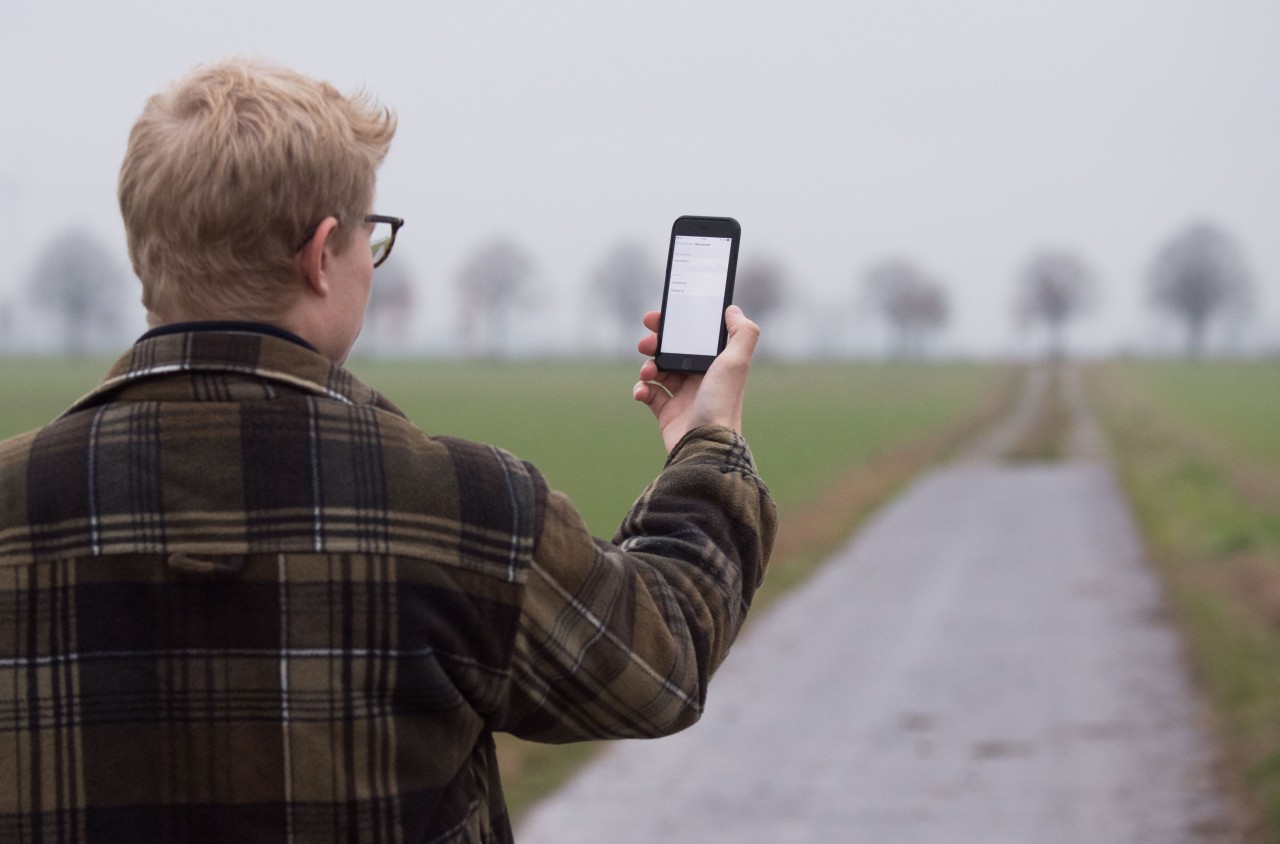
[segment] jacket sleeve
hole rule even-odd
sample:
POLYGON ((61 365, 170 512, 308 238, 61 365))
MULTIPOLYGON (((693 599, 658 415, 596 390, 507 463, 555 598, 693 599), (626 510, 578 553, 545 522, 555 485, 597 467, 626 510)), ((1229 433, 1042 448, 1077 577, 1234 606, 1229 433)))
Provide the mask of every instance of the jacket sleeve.
POLYGON ((526 587, 512 659, 509 699, 501 728, 534 741, 561 742, 593 738, 654 737, 679 731, 701 717, 709 680, 740 630, 753 596, 764 575, 776 528, 776 508, 757 472, 747 442, 731 429, 709 426, 690 432, 672 451, 664 469, 639 498, 610 543, 593 538, 572 504, 561 493, 549 493, 526 587))

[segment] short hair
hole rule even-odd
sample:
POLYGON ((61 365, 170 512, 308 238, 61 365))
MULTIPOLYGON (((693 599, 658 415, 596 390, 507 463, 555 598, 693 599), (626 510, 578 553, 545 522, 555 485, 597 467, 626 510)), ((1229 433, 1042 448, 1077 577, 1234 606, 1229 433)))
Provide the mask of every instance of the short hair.
POLYGON ((143 304, 151 314, 173 309, 187 318, 275 319, 293 303, 296 251, 326 216, 338 217, 335 248, 344 250, 372 204, 376 174, 397 128, 395 114, 362 92, 348 97, 326 83, 261 59, 237 57, 197 67, 149 99, 131 131, 119 179, 118 196, 133 267, 143 284, 143 304))

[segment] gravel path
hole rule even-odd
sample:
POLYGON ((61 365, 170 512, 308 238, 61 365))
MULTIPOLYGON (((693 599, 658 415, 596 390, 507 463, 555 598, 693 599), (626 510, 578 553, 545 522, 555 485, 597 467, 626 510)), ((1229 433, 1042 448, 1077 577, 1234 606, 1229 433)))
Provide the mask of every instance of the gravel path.
MULTIPOLYGON (((712 684, 708 709, 698 726, 658 741, 616 743, 557 794, 531 811, 516 836, 520 844, 591 842, 1074 842, 1195 842, 1236 840, 1213 776, 1213 751, 1155 580, 1144 564, 1134 525, 1093 432, 1083 430, 1076 458, 1067 463, 1014 466, 993 461, 991 442, 965 460, 926 475, 880 513, 817 575, 751 626, 712 684)), ((1067 395, 1078 399, 1077 385, 1069 379, 1067 395)))

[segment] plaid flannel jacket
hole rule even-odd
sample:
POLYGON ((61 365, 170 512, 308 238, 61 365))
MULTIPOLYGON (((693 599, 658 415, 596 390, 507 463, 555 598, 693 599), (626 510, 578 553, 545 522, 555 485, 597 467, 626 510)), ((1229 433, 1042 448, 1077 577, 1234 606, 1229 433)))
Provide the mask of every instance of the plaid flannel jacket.
POLYGON ((698 719, 709 679, 737 634, 772 547, 776 513, 743 439, 725 428, 691 431, 609 541, 592 539, 574 508, 529 465, 496 448, 420 433, 395 407, 339 366, 289 341, 250 332, 192 332, 143 339, 115 365, 98 389, 49 426, 0 444, 0 840, 34 842, 510 841, 511 835, 495 762, 493 730, 551 742, 669 734, 698 719))

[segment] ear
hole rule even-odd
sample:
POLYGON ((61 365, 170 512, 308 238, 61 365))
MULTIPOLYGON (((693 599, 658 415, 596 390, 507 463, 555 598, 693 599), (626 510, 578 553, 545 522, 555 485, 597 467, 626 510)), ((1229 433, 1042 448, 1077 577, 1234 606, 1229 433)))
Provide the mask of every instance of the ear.
POLYGON ((330 239, 338 225, 337 217, 330 216, 325 218, 318 226, 313 236, 298 254, 296 259, 300 277, 307 291, 314 295, 325 297, 330 293, 327 275, 332 257, 330 239))

